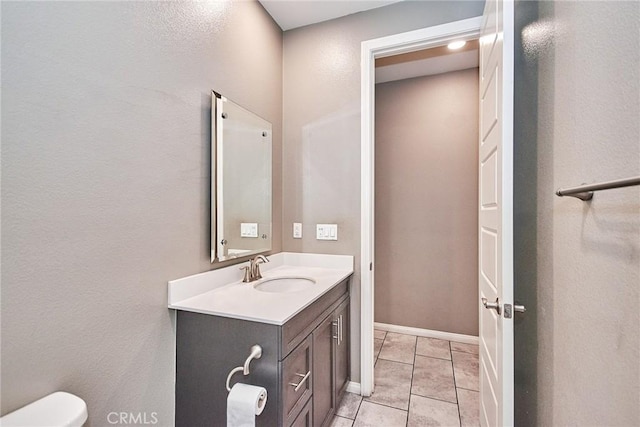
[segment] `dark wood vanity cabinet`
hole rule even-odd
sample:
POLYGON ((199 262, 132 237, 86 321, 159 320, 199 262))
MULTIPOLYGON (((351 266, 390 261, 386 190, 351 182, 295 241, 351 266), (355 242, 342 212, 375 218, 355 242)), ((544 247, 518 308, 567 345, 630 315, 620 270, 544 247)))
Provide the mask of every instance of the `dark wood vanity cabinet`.
POLYGON ((312 374, 313 356, 312 349, 313 351, 311 335, 309 336, 293 351, 280 363, 280 367, 282 382, 282 405, 284 425, 292 425, 300 412, 301 408, 305 406, 312 394, 314 378, 312 374))
POLYGON ((234 374, 230 385, 240 382, 266 387, 268 395, 267 404, 262 414, 256 418, 256 426, 269 427, 321 427, 329 425, 349 381, 349 292, 348 277, 281 326, 184 311, 177 311, 176 378, 176 427, 209 426, 226 426, 226 378, 231 369, 244 364, 252 345, 259 344, 263 350, 262 358, 250 362, 250 375, 234 374))
POLYGON ((315 410, 313 413, 313 426, 323 426, 328 419, 330 421, 333 412, 335 412, 335 405, 333 397, 334 382, 333 367, 334 359, 333 352, 334 348, 333 339, 334 334, 333 317, 331 314, 313 331, 313 342, 314 352, 313 365, 314 387, 313 392, 314 396, 315 410))
POLYGON ((331 314, 327 316, 313 332, 313 374, 315 378, 313 388, 314 402, 313 425, 318 427, 330 425, 337 407, 348 384, 349 376, 349 299, 342 302, 331 314))
POLYGON ((312 427, 313 425, 312 412, 312 408, 313 400, 309 399, 308 403, 305 406, 291 426, 292 427, 312 427))
POLYGON ((334 362, 335 372, 335 385, 334 394, 338 403, 342 398, 344 393, 348 385, 350 377, 350 319, 349 315, 350 309, 349 300, 345 300, 336 310, 335 319, 337 323, 338 332, 336 340, 335 363, 334 362))

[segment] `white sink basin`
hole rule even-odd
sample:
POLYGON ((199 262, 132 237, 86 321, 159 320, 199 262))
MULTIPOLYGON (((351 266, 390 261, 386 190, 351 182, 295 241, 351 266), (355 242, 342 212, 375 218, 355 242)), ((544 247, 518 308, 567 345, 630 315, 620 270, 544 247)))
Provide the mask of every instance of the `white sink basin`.
POLYGON ((303 291, 309 289, 316 283, 314 279, 306 277, 290 276, 285 277, 263 278, 259 283, 254 286, 255 289, 262 292, 281 293, 286 293, 303 291))

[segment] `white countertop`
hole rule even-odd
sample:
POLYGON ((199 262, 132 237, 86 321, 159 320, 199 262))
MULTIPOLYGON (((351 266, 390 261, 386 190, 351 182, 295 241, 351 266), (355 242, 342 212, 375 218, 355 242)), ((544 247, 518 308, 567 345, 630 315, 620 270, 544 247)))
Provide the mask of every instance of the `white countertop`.
POLYGON ((246 262, 169 282, 169 308, 187 311, 279 325, 283 324, 353 273, 353 257, 341 255, 280 253, 268 256, 270 262, 260 266, 263 278, 299 276, 313 278, 316 283, 308 289, 295 292, 273 293, 256 290, 253 286, 260 282, 243 283, 240 269, 246 262))

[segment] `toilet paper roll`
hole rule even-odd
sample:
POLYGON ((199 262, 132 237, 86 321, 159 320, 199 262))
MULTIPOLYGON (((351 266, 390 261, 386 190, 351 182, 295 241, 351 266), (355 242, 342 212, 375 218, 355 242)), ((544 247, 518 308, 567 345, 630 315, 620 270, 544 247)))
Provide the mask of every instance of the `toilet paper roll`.
POLYGON ((236 383, 231 389, 228 395, 227 402, 227 427, 255 427, 255 417, 263 412, 267 399, 267 392, 265 388, 257 386, 240 383, 236 383))

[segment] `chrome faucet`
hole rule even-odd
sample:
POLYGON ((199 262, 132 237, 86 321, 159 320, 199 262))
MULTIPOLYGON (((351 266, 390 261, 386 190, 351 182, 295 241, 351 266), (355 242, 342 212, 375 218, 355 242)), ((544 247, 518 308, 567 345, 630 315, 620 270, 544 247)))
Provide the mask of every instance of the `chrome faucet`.
POLYGON ((259 264, 269 262, 268 258, 262 255, 258 255, 250 260, 250 265, 239 268, 242 270, 245 270, 244 277, 242 281, 246 283, 252 282, 258 280, 262 278, 260 271, 259 264))

